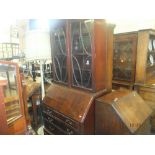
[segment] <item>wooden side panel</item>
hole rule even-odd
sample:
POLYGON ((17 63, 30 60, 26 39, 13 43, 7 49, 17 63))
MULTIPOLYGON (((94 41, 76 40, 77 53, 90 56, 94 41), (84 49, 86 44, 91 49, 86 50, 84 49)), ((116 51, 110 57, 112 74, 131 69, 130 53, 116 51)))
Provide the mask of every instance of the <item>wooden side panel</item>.
POLYGON ((137 52, 136 68, 136 75, 135 82, 138 83, 145 83, 146 79, 146 71, 147 55, 148 45, 149 35, 147 31, 139 31, 138 33, 138 37, 137 52))
POLYGON ((106 26, 106 22, 103 20, 95 20, 94 25, 94 45, 95 51, 93 53, 94 64, 93 65, 93 71, 94 81, 95 91, 101 90, 101 89, 105 88, 106 72, 106 63, 107 53, 106 48, 107 50, 107 37, 106 26))
POLYGON ((94 102, 93 102, 88 112, 84 123, 82 128, 83 130, 83 132, 81 133, 89 135, 94 135, 95 124, 95 120, 93 119, 95 119, 94 106, 94 102))
POLYGON ((107 52, 106 67, 106 82, 105 80, 107 90, 111 90, 112 89, 112 85, 113 69, 113 60, 112 62, 113 56, 113 37, 114 25, 110 25, 110 23, 107 28, 107 52))

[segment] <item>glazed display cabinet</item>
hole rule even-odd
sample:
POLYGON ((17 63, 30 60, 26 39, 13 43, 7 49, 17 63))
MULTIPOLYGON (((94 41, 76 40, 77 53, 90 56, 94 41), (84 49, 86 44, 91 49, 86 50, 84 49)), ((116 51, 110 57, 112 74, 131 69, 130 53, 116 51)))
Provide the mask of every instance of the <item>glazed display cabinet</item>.
POLYGON ((51 48, 53 67, 52 65, 53 70, 54 82, 50 87, 43 101, 44 103, 44 111, 43 109, 44 118, 45 134, 94 134, 94 102, 95 98, 110 91, 112 87, 112 68, 113 34, 114 25, 109 24, 103 19, 98 20, 86 19, 71 19, 69 20, 56 20, 51 27, 51 48))
POLYGON ((124 87, 129 89, 133 89, 134 83, 135 82, 136 66, 137 47, 137 40, 138 36, 137 32, 128 32, 130 33, 125 33, 115 34, 114 37, 113 63, 113 87, 114 89, 118 89, 120 87, 124 87))
POLYGON ((20 77, 19 70, 17 64, 10 62, 0 61, 0 105, 0 125, 1 123, 0 130, 0 134, 24 134, 26 131, 26 125, 24 113, 23 108, 23 104, 22 93, 20 77))

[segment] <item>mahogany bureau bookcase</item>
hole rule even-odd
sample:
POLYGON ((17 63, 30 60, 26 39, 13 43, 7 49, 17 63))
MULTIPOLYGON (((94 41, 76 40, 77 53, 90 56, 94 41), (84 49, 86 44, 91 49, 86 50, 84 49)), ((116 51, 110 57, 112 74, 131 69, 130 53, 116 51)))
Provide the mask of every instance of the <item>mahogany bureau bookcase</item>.
POLYGON ((113 37, 113 33, 114 25, 108 24, 105 20, 101 19, 96 20, 84 19, 72 19, 68 20, 58 20, 54 21, 51 27, 51 48, 53 67, 52 65, 54 78, 53 82, 49 88, 45 97, 43 101, 43 106, 44 134, 95 134, 94 126, 95 127, 94 119, 95 121, 94 106, 94 100, 98 97, 111 91, 112 87, 112 69, 113 37))

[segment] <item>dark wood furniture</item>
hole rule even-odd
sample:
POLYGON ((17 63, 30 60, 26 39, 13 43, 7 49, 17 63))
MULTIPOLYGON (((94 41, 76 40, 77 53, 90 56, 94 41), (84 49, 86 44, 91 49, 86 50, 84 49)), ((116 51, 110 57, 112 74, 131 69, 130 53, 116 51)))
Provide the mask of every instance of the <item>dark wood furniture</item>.
POLYGON ((143 98, 146 102, 153 110, 154 111, 152 115, 151 122, 152 126, 152 130, 154 130, 155 132, 155 100, 154 96, 155 90, 155 31, 153 30, 146 30, 144 31, 139 31, 138 36, 139 36, 138 40, 137 55, 136 74, 135 80, 135 84, 134 89, 138 91, 138 92, 143 98))
POLYGON ((51 27, 51 40, 53 64, 54 84, 52 84, 48 90, 46 95, 43 101, 44 103, 44 126, 45 134, 94 134, 94 99, 99 96, 107 92, 111 91, 112 85, 112 61, 113 39, 113 33, 114 25, 107 24, 105 20, 82 20, 59 20, 55 21, 56 24, 51 27))
POLYGON ((4 80, 0 80, 0 104, 0 134, 25 134, 26 130, 26 123, 25 119, 23 103, 22 94, 22 90, 20 77, 18 65, 15 63, 3 61, 0 61, 0 78, 4 80))
POLYGON ((112 135, 117 134, 115 135, 140 134, 150 134, 150 119, 149 119, 152 112, 151 108, 147 105, 144 101, 136 92, 123 89, 119 89, 121 90, 114 91, 97 99, 96 98, 95 111, 95 134, 108 134, 112 135))
POLYGON ((32 81, 34 80, 30 77, 26 78, 25 78, 23 82, 24 100, 24 107, 26 119, 28 124, 29 124, 30 126, 31 122, 35 129, 36 127, 37 129, 39 122, 39 115, 37 111, 38 107, 37 102, 40 102, 41 104, 41 82, 37 77, 36 81, 32 81), (28 103, 27 101, 29 100, 31 102, 32 106, 33 120, 30 119, 30 116, 28 112, 28 103))
POLYGON ((44 107, 43 111, 44 123, 45 131, 54 134, 94 134, 94 103, 93 103, 95 98, 106 92, 106 90, 103 90, 96 93, 87 92, 76 89, 68 88, 70 87, 61 86, 56 84, 52 84, 47 93, 45 98, 44 99, 44 107))
POLYGON ((114 43, 113 66, 113 89, 117 89, 121 87, 127 88, 132 90, 135 82, 136 66, 137 47, 138 32, 129 32, 129 33, 125 33, 115 34, 114 37, 114 43))
MULTIPOLYGON (((113 89, 117 89, 121 87, 124 87, 132 90, 133 89, 137 90, 138 92, 152 109, 155 110, 155 100, 153 96, 154 95, 155 83, 155 31, 151 29, 147 29, 145 30, 140 30, 135 32, 116 34, 114 37, 114 47, 113 68, 113 89)), ((153 113, 152 117, 151 122, 155 122, 155 116, 153 113)), ((152 127, 153 131, 155 128, 153 130, 153 126, 155 127, 155 123, 152 123, 152 127)))

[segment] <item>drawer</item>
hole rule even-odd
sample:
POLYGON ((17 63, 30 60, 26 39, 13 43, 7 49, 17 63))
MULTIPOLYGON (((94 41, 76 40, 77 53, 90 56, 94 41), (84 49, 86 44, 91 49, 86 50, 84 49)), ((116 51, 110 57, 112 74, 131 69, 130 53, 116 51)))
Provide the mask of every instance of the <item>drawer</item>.
MULTIPOLYGON (((62 131, 60 130, 62 129, 58 129, 54 124, 48 123, 45 119, 44 122, 44 126, 48 131, 49 129, 49 132, 53 133, 51 134, 59 135, 63 135, 66 134, 62 131)), ((47 134, 47 131, 46 132, 47 134)))
POLYGON ((64 124, 58 121, 54 120, 52 121, 54 122, 49 122, 48 120, 44 119, 44 124, 45 128, 49 129, 49 131, 55 134, 66 134, 71 135, 75 134, 74 135, 78 133, 72 129, 64 124), (57 130, 59 131, 56 131, 57 130))
POLYGON ((70 129, 75 131, 76 132, 80 131, 78 130, 79 128, 78 127, 76 128, 72 127, 70 124, 66 123, 57 117, 52 117, 48 115, 45 113, 43 113, 43 116, 44 120, 45 120, 50 123, 52 123, 56 125, 62 129, 66 132, 67 132, 67 129, 70 129))
POLYGON ((62 114, 56 111, 51 108, 48 107, 44 105, 44 108, 43 113, 47 114, 49 116, 54 119, 59 120, 57 121, 61 121, 67 125, 68 125, 78 131, 79 129, 79 123, 62 114))

